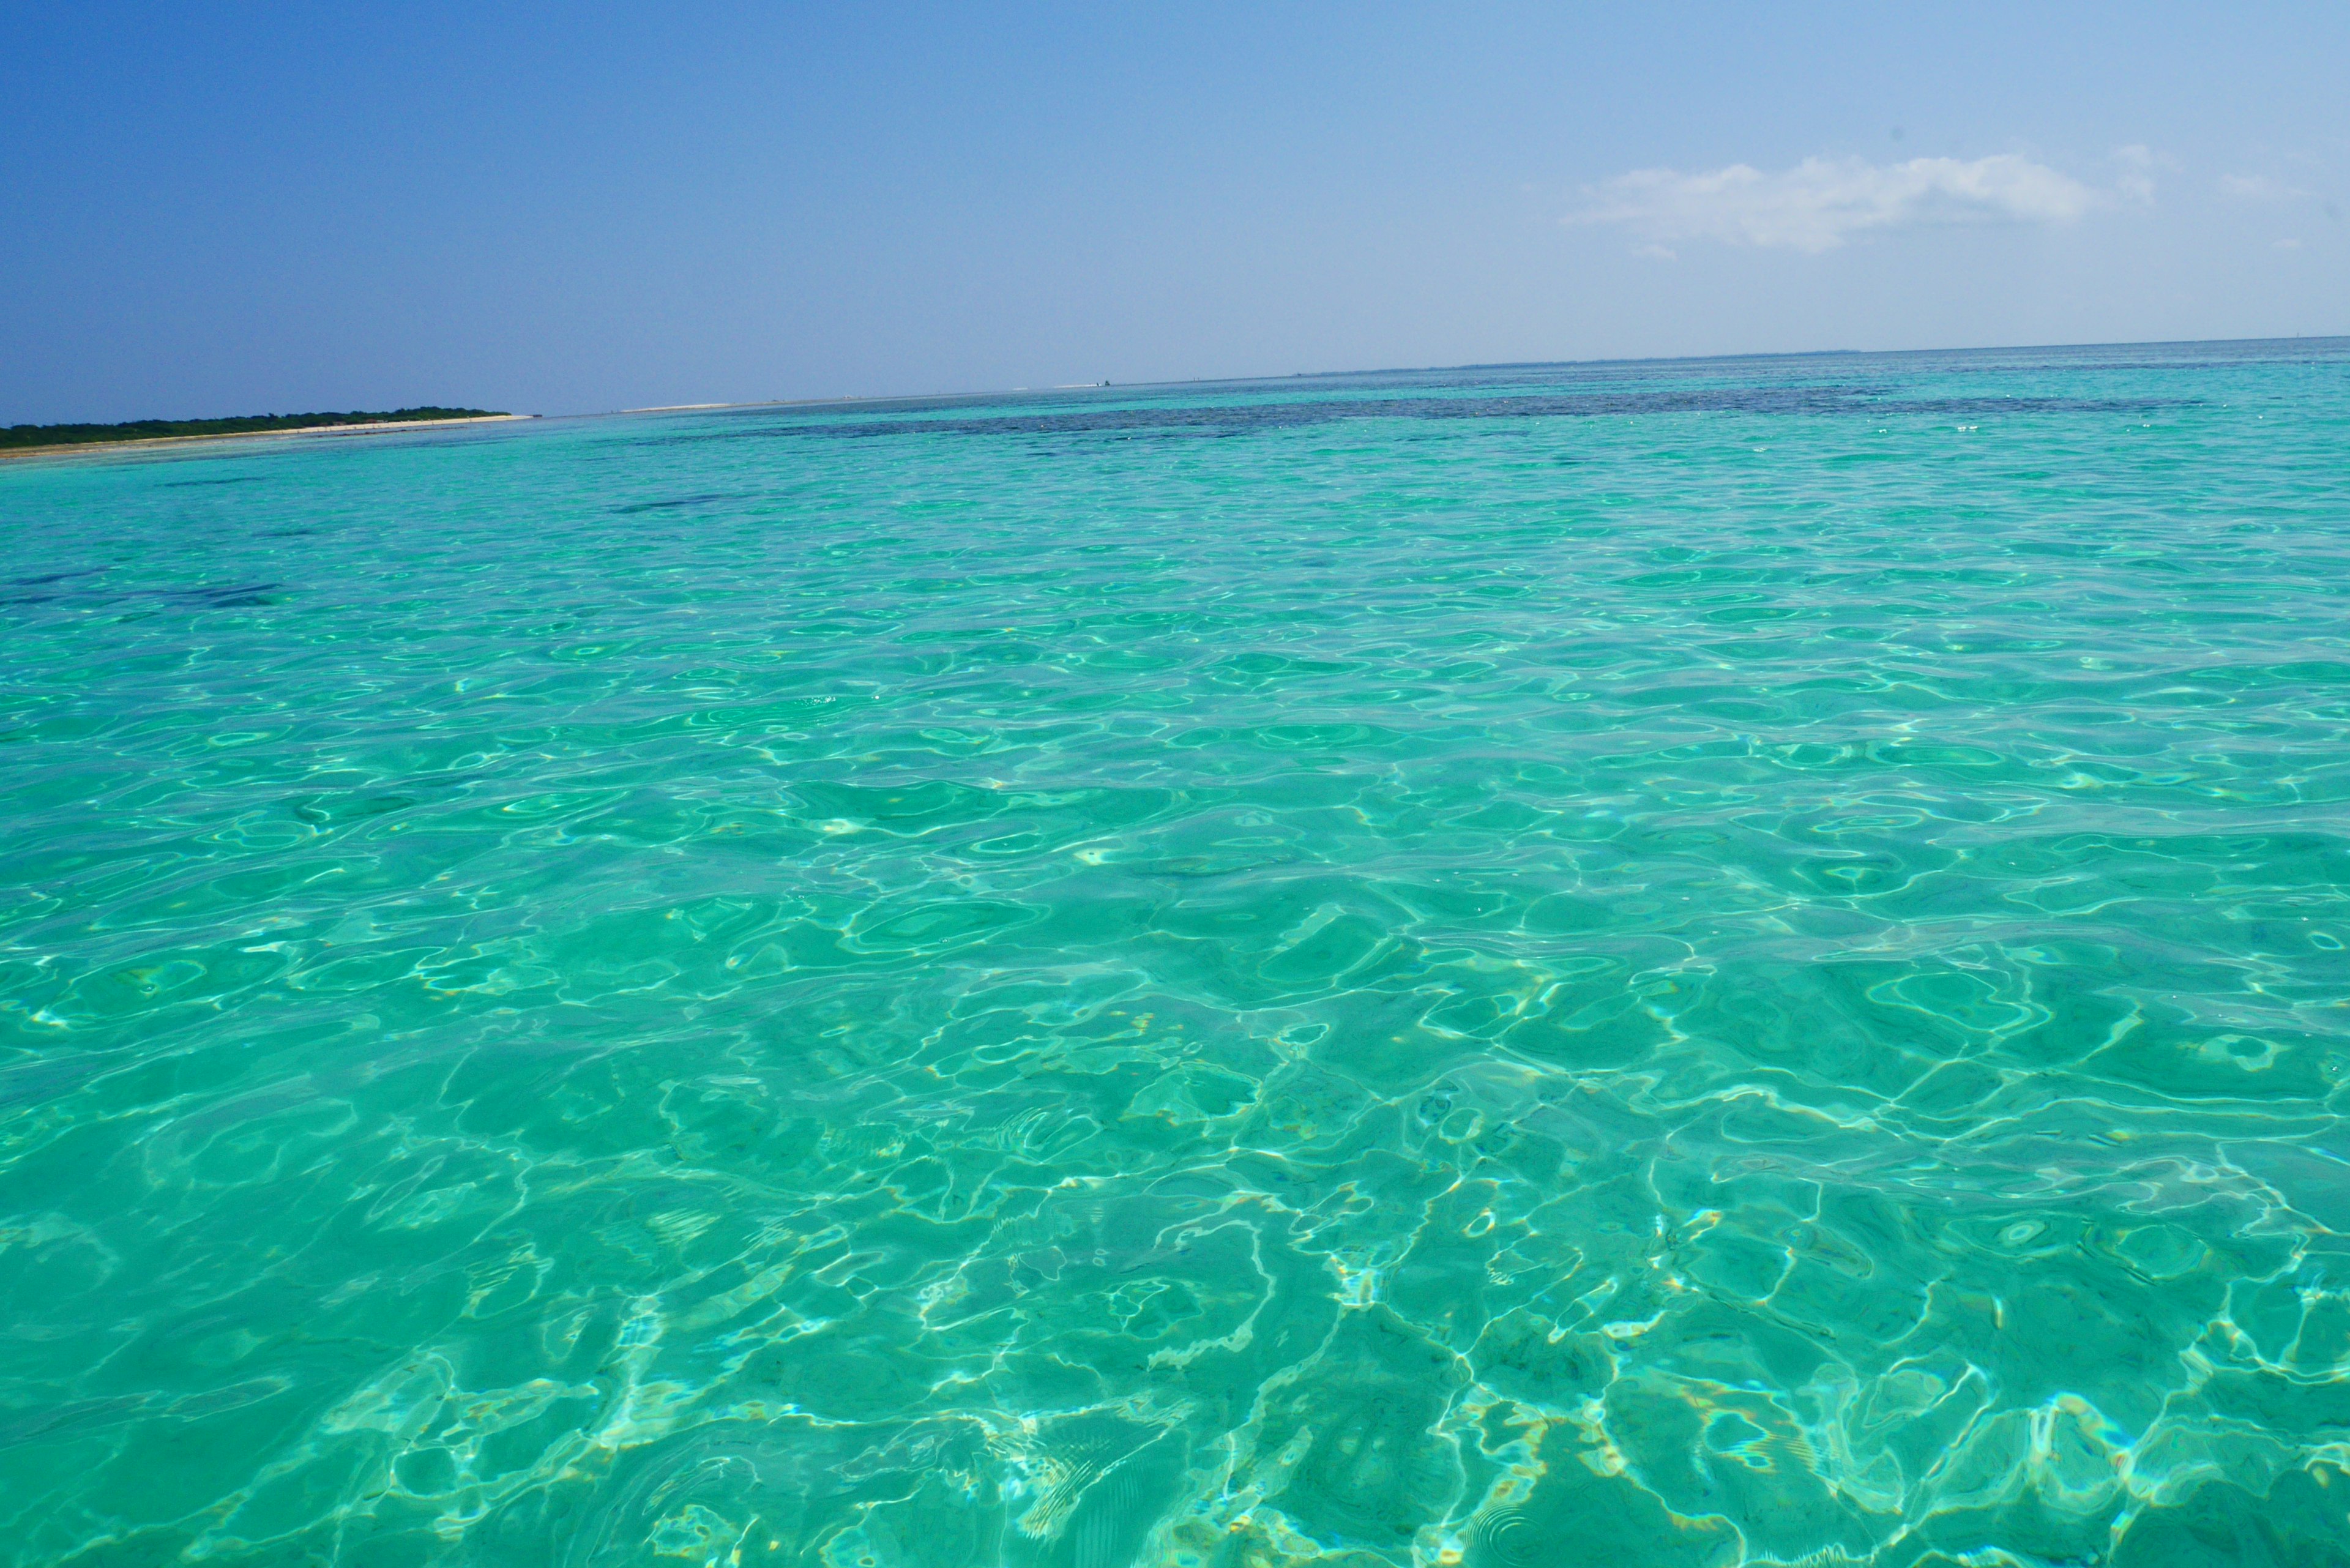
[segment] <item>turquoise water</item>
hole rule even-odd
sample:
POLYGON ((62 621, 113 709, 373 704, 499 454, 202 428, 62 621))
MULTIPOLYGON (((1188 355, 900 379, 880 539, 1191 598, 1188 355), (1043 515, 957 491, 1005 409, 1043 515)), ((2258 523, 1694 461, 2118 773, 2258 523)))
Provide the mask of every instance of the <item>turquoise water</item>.
POLYGON ((2331 342, 1525 369, 619 418, 25 463, 1 468, 0 857, 0 1562, 15 1564, 2321 1564, 2350 1550, 2350 343, 2331 342))

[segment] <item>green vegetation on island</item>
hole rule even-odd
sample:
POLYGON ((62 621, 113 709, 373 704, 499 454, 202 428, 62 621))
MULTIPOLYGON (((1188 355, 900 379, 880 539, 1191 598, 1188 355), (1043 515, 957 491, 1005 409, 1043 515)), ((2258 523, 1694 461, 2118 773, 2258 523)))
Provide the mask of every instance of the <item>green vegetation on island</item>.
POLYGON ((108 424, 16 425, 0 429, 0 449, 58 446, 184 437, 233 435, 321 427, 500 417, 497 410, 428 406, 385 411, 318 412, 201 420, 152 420, 108 424))

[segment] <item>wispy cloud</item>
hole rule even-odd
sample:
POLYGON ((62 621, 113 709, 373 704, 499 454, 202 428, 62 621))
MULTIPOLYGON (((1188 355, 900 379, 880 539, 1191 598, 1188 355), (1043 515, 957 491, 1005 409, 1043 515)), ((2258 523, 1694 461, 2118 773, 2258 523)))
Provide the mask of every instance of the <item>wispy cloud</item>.
POLYGON ((1567 221, 1623 226, 1656 247, 1676 241, 1702 240, 1819 253, 1837 248, 1856 234, 1917 225, 1980 223, 2062 223, 2075 219, 2109 198, 2055 170, 2011 153, 1969 161, 1929 157, 1885 165, 1848 160, 1808 159, 1790 171, 1765 172, 1742 163, 1699 174, 1661 168, 1632 171, 1588 190, 1592 204, 1567 221))
POLYGON ((2222 176, 2219 183, 2223 193, 2240 199, 2268 202, 2279 202, 2302 198, 2309 195, 2307 192, 2263 175, 2231 175, 2222 176))

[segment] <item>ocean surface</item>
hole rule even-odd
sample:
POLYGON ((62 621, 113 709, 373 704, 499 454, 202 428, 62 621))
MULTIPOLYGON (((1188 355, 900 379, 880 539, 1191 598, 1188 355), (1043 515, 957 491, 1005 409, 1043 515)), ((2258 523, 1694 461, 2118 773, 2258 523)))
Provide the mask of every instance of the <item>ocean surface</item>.
POLYGON ((2350 341, 1555 366, 658 414, 14 462, 0 483, 0 1563, 1239 1568, 2345 1564, 2350 1547, 2350 341))

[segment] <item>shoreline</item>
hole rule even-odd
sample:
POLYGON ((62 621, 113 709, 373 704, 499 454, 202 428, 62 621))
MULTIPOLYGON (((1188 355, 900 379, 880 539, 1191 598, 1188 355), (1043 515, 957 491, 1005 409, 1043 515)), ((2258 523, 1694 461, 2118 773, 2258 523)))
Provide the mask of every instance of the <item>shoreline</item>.
POLYGON ((534 420, 539 415, 505 413, 450 419, 384 421, 357 424, 304 426, 273 430, 137 438, 124 441, 73 442, 0 450, 0 462, 73 454, 99 454, 203 442, 245 441, 272 439, 365 434, 534 420))

